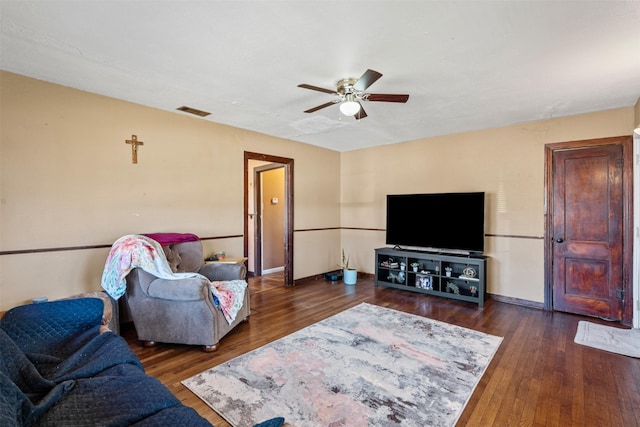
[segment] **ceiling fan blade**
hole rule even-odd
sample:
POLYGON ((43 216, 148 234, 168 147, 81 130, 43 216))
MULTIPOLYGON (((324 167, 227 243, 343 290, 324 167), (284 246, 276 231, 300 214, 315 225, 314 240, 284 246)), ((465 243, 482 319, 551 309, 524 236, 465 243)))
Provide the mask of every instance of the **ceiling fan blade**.
POLYGON ((354 90, 361 92, 365 90, 380 78, 382 74, 374 70, 368 69, 358 80, 353 86, 354 90))
POLYGON ((339 101, 331 101, 326 103, 312 108, 304 111, 306 113, 311 113, 327 107, 333 105, 339 101))
POLYGON ((359 101, 360 106, 360 110, 355 114, 354 113, 354 118, 357 120, 359 120, 367 117, 367 114, 362 106, 362 105, 359 101))
POLYGON ((299 84, 298 87, 308 89, 322 92, 332 94, 336 94, 338 93, 334 90, 327 89, 311 85, 307 84, 299 84))
POLYGON ((406 103, 409 98, 409 94, 367 94, 362 98, 371 101, 394 102, 406 103))

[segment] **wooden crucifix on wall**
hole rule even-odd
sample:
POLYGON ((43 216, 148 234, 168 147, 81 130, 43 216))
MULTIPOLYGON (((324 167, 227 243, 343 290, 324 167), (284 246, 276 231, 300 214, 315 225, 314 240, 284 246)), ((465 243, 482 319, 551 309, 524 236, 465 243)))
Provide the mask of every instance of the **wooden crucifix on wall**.
POLYGON ((137 164, 137 156, 138 146, 145 144, 141 141, 138 141, 138 140, 136 135, 132 135, 131 140, 125 140, 126 144, 131 144, 132 152, 132 162, 133 164, 137 164))

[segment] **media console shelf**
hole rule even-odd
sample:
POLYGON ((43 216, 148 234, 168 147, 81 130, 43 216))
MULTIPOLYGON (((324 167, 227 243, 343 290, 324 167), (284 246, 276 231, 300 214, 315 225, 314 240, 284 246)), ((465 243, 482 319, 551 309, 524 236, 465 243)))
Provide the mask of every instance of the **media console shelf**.
POLYGON ((375 252, 375 287, 383 286, 477 303, 479 307, 483 307, 485 298, 486 286, 486 257, 481 255, 456 255, 386 248, 377 248, 375 252))

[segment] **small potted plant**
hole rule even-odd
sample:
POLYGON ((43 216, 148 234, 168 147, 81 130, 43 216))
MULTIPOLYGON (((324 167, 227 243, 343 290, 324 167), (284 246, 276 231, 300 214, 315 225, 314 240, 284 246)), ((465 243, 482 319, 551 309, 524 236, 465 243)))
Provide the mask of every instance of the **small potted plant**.
POLYGON ((343 270, 343 275, 344 273, 343 280, 345 285, 355 285, 357 282, 357 270, 349 266, 349 257, 345 255, 344 248, 342 251, 342 261, 339 265, 343 270))
POLYGON ((409 265, 412 267, 412 268, 414 272, 418 272, 419 264, 420 263, 414 262, 409 265))
POLYGON ((450 267, 445 267, 445 273, 446 277, 451 277, 452 273, 452 268, 450 267))

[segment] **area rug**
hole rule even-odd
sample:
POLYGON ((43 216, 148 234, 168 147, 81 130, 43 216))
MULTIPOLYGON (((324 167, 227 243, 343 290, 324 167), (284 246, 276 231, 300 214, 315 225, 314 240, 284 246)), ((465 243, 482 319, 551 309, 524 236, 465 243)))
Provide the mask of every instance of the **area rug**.
POLYGON ((235 427, 251 426, 259 421, 278 416, 284 417, 287 424, 294 426, 437 426, 454 426, 466 404, 501 342, 502 338, 399 311, 363 303, 181 382, 235 427))
POLYGON ((615 353, 637 358, 640 358, 640 330, 632 329, 625 329, 598 324, 586 321, 579 321, 576 335, 574 341, 579 344, 615 353))

